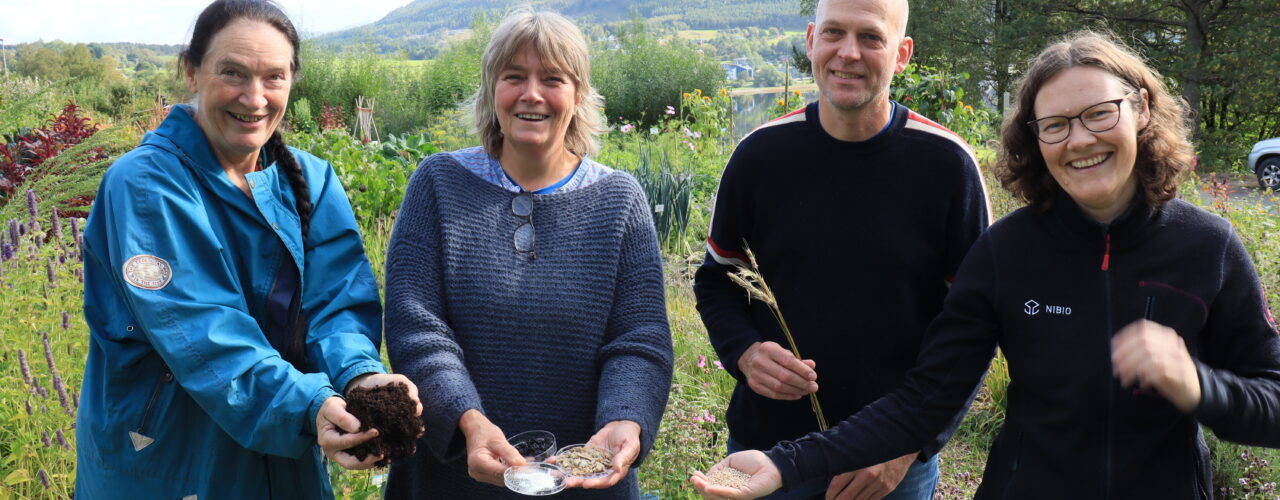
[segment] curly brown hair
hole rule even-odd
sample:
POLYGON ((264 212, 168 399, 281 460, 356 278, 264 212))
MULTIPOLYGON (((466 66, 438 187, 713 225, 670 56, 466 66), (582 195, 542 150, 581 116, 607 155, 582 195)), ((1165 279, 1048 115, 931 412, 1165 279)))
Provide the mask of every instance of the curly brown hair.
POLYGON ((1036 210, 1044 210, 1050 207, 1059 187, 1046 166, 1036 135, 1026 123, 1034 119, 1034 102, 1041 87, 1061 72, 1076 66, 1091 66, 1104 70, 1118 78, 1136 97, 1130 101, 1137 113, 1141 108, 1140 89, 1147 89, 1150 118, 1147 126, 1138 132, 1136 161, 1134 167, 1139 189, 1148 204, 1156 208, 1177 195, 1177 183, 1192 164, 1193 150, 1189 138, 1189 118, 1184 99, 1169 93, 1159 73, 1150 67, 1133 51, 1110 35, 1087 30, 1071 34, 1061 41, 1049 46, 1033 59, 1020 83, 1015 107, 1002 123, 1000 152, 996 170, 998 177, 1006 189, 1036 210))

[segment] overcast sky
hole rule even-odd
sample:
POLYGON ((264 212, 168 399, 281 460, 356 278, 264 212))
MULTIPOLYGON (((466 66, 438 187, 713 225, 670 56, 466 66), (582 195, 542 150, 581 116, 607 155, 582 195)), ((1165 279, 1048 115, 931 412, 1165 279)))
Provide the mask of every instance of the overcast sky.
MULTIPOLYGON (((211 0, 0 0, 0 37, 8 44, 60 39, 67 42, 130 42, 164 44, 185 44, 196 16, 211 0)), ((396 8, 408 4, 411 0, 277 0, 284 8, 300 31, 306 34, 318 34, 366 24, 378 20, 396 8)))

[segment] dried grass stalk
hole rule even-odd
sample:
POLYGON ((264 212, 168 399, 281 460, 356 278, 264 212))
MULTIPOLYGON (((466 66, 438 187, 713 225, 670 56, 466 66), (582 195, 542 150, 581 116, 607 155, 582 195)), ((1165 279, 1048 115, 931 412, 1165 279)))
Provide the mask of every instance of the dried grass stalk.
MULTIPOLYGON (((779 308, 776 297, 768 285, 759 269, 757 261, 754 254, 744 242, 744 249, 749 261, 749 266, 737 265, 735 271, 727 272, 730 279, 748 292, 748 299, 761 301, 766 304, 778 323, 787 340, 790 349, 797 359, 804 359, 798 349, 797 345, 779 308)), ((818 421, 819 429, 824 431, 829 428, 815 393, 810 393, 809 397, 812 409, 818 421)))

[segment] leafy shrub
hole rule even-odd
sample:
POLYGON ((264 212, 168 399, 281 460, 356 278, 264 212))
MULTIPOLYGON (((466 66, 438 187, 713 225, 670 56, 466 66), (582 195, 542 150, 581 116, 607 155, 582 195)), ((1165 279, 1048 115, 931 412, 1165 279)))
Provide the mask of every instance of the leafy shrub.
POLYGON ((428 120, 422 133, 439 151, 451 151, 479 145, 479 139, 470 130, 472 125, 467 111, 459 108, 453 108, 444 110, 432 116, 428 120))
POLYGON ((980 105, 976 108, 964 102, 965 93, 961 83, 970 78, 966 72, 956 75, 946 73, 934 68, 910 64, 903 72, 895 76, 891 88, 892 98, 928 118, 936 121, 961 136, 972 145, 979 145, 995 137, 994 126, 997 115, 980 105))
POLYGON ((290 129, 297 132, 310 133, 316 132, 317 128, 317 124, 313 115, 310 101, 306 97, 301 97, 288 107, 290 116, 289 123, 290 129))
POLYGON ((316 103, 352 107, 358 95, 376 101, 374 118, 379 130, 385 133, 402 134, 424 127, 432 115, 458 106, 471 96, 479 84, 481 57, 492 30, 488 19, 480 15, 472 24, 471 36, 453 43, 440 52, 435 60, 422 62, 390 58, 377 54, 370 43, 352 46, 342 53, 335 53, 309 42, 303 42, 302 67, 290 97, 293 106, 302 99, 308 100, 312 112, 316 103))
POLYGON ((1201 134, 1196 143, 1196 151, 1199 161, 1196 169, 1207 173, 1220 172, 1245 171, 1246 167, 1245 162, 1254 142, 1248 135, 1236 130, 1212 129, 1202 129, 1201 134))
POLYGON ((346 189, 349 200, 362 229, 366 232, 381 218, 390 218, 399 207, 410 176, 423 156, 435 152, 434 148, 424 137, 406 138, 397 138, 385 144, 370 143, 362 144, 342 131, 328 130, 317 134, 295 133, 286 138, 287 143, 329 161, 346 189), (395 148, 397 144, 410 148, 402 151, 395 148), (394 151, 388 153, 383 150, 390 146, 394 151))
POLYGON ((459 106, 474 94, 480 83, 482 58, 485 48, 491 37, 494 26, 485 16, 477 15, 471 25, 471 36, 453 44, 442 51, 430 64, 423 67, 420 73, 420 85, 411 94, 413 98, 422 102, 424 114, 434 113, 459 106))
POLYGON ((67 94, 64 84, 34 77, 22 77, 15 75, 0 75, 0 122, 4 127, 13 129, 37 127, 44 123, 50 115, 55 114, 66 99, 67 94))
POLYGON ((607 116, 628 120, 643 127, 651 126, 659 122, 666 106, 680 106, 682 94, 698 89, 718 89, 724 85, 724 73, 717 62, 695 51, 688 43, 677 38, 661 41, 646 32, 643 20, 634 16, 629 27, 620 28, 618 34, 620 48, 597 47, 593 60, 593 82, 605 99, 607 116))

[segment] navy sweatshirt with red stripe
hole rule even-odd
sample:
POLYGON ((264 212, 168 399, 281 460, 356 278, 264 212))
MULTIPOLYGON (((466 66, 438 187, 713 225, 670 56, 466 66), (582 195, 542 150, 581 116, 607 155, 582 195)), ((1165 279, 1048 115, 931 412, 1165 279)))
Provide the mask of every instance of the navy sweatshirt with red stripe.
POLYGON ((990 450, 977 499, 1207 499, 1213 496, 1209 454, 1199 430, 1202 423, 1223 440, 1280 448, 1280 342, 1250 256, 1227 221, 1176 199, 1157 210, 1140 201, 1110 225, 1097 224, 1061 191, 1052 208, 1042 213, 1023 208, 992 226, 971 249, 936 321, 930 326, 920 360, 902 387, 824 433, 781 444, 767 452, 788 483, 873 464, 911 451, 946 427, 987 366, 997 345, 1007 358, 1010 378, 1005 421, 990 450), (1112 335, 1143 317, 1175 330, 1197 366, 1202 401, 1192 413, 1183 413, 1157 393, 1121 387, 1112 370, 1112 335))
MULTIPOLYGON (((758 128, 740 143, 723 172, 711 223, 707 257, 696 274, 694 287, 700 312, 711 341, 725 368, 738 380, 726 416, 731 436, 745 448, 768 449, 780 440, 795 439, 818 429, 807 398, 797 401, 770 400, 750 390, 737 366, 740 355, 755 342, 770 341, 788 345, 766 305, 748 301, 744 291, 725 277, 744 257, 744 243, 755 253, 763 275, 774 292, 802 356, 816 361, 820 401, 828 421, 840 421, 898 386, 916 359, 926 327, 939 311, 950 282, 967 250, 989 223, 989 206, 982 178, 970 147, 955 134, 898 104, 891 127, 869 140, 855 143, 837 140, 821 129, 817 103, 758 128)), ((924 450, 926 457, 941 448, 954 425, 924 450)))

